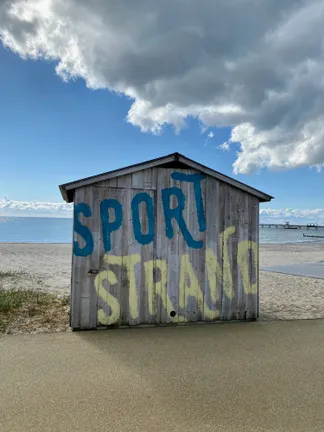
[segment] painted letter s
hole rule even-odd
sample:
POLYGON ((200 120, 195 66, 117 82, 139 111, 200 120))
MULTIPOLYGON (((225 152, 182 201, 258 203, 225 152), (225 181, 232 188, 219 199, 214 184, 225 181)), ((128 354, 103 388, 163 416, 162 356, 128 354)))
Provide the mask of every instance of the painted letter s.
POLYGON ((91 216, 91 211, 90 206, 84 203, 80 203, 75 206, 74 211, 74 231, 82 237, 86 243, 84 247, 80 248, 78 241, 73 241, 73 253, 77 256, 81 256, 85 257, 92 254, 94 247, 94 243, 91 231, 90 232, 89 228, 81 224, 79 220, 79 215, 81 212, 84 216, 89 217, 91 216))

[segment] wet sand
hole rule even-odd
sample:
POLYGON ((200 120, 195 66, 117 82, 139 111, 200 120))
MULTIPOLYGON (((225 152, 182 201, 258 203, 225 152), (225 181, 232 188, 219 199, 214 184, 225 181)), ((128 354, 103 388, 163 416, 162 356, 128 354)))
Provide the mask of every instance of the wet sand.
MULTIPOLYGON (((10 277, 2 278, 1 283, 4 288, 16 287, 27 288, 37 288, 54 292, 62 295, 70 293, 71 263, 71 244, 2 244, 0 246, 0 271, 10 271, 19 272, 16 277, 10 277)), ((265 320, 272 319, 297 319, 324 318, 324 279, 286 275, 284 274, 260 271, 260 318, 265 320)), ((309 262, 316 263, 324 261, 324 243, 303 243, 302 244, 280 245, 260 245, 260 265, 265 267, 303 263, 309 262)))

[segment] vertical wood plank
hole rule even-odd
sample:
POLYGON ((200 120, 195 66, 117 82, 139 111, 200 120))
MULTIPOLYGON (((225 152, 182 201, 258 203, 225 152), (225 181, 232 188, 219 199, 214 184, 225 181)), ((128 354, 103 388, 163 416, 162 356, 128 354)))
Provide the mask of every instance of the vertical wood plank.
MULTIPOLYGON (((149 261, 153 259, 153 243, 146 245, 141 245, 139 252, 141 256, 141 262, 138 268, 138 286, 139 308, 139 322, 145 324, 149 324, 151 320, 150 319, 150 315, 148 312, 148 293, 146 289, 145 282, 145 268, 144 264, 149 261)), ((146 206, 143 202, 139 207, 139 212, 140 216, 142 233, 147 234, 149 230, 149 223, 146 206)), ((154 201, 154 195, 147 190, 146 192, 154 201)))
POLYGON ((232 251, 231 236, 224 235, 225 230, 231 227, 231 189, 227 185, 223 185, 222 191, 223 195, 222 199, 224 204, 224 228, 222 236, 222 255, 223 278, 222 283, 223 287, 222 294, 222 314, 221 316, 222 320, 231 320, 232 301, 228 294, 231 289, 231 283, 232 275, 229 270, 231 262, 232 251))
POLYGON ((239 208, 238 210, 239 202, 239 194, 237 189, 231 187, 229 188, 230 198, 230 209, 229 226, 234 228, 235 230, 229 237, 228 241, 229 269, 231 279, 232 289, 231 310, 229 313, 229 319, 237 319, 238 307, 238 292, 237 288, 238 274, 238 266, 237 259, 238 243, 239 221, 239 208))
MULTIPOLYGON (((137 242, 135 238, 134 239, 132 253, 137 253, 140 257, 140 262, 135 266, 136 282, 139 316, 137 320, 137 324, 149 324, 152 320, 149 311, 149 303, 148 305, 149 297, 146 285, 145 264, 154 259, 154 242, 144 245, 137 242)), ((139 212, 141 224, 141 230, 143 234, 147 234, 149 229, 149 223, 147 210, 147 206, 142 202, 139 207, 139 212)), ((141 189, 131 191, 131 200, 139 193, 144 193, 150 196, 154 203, 154 191, 148 190, 139 190, 141 189)))
MULTIPOLYGON (((93 252, 90 257, 90 261, 89 265, 91 270, 99 271, 100 263, 100 254, 101 232, 100 207, 100 194, 98 188, 94 187, 91 187, 92 191, 92 214, 90 222, 91 231, 93 236, 94 244, 94 248, 93 252)), ((98 308, 97 303, 98 298, 96 292, 94 281, 97 274, 88 275, 89 293, 90 297, 89 314, 89 328, 97 328, 97 312, 98 308)))
POLYGON ((233 285, 232 317, 232 319, 240 319, 242 306, 242 280, 240 271, 239 267, 238 256, 238 246, 240 241, 244 240, 244 197, 239 190, 232 188, 233 201, 232 204, 232 224, 235 228, 235 233, 231 236, 232 240, 232 246, 233 250, 231 260, 232 281, 233 285))
POLYGON ((130 320, 131 314, 129 302, 130 298, 130 281, 125 267, 128 263, 127 258, 132 252, 132 245, 134 241, 132 225, 131 204, 130 201, 131 197, 131 189, 124 191, 122 195, 123 215, 123 224, 121 232, 120 252, 122 257, 121 277, 120 294, 119 298, 121 311, 121 316, 120 325, 130 325, 130 320))
POLYGON ((256 222, 255 231, 256 235, 255 239, 257 247, 256 251, 257 255, 256 264, 256 271, 257 273, 256 277, 257 289, 257 299, 256 297, 257 305, 257 314, 256 318, 260 318, 260 290, 259 275, 260 271, 259 256, 259 248, 260 242, 259 237, 260 233, 259 229, 260 223, 259 219, 260 217, 260 204, 257 200, 255 212, 256 210, 256 222))
POLYGON ((206 194, 205 204, 206 226, 205 265, 204 298, 204 320, 209 321, 216 320, 219 316, 221 308, 221 275, 220 273, 221 265, 217 264, 220 263, 219 240, 221 212, 219 206, 219 182, 211 177, 207 177, 206 182, 206 194))
MULTIPOLYGON (((112 271, 117 281, 117 284, 109 284, 108 279, 101 279, 100 282, 107 293, 106 299, 98 297, 97 308, 103 310, 106 316, 110 317, 113 312, 109 304, 108 295, 109 294, 116 298, 120 305, 120 297, 122 276, 121 278, 122 270, 122 266, 115 263, 113 259, 109 260, 109 257, 120 257, 121 249, 122 230, 121 229, 111 232, 111 250, 106 252, 105 253, 104 246, 102 227, 101 228, 101 234, 100 241, 101 245, 100 250, 100 271, 107 270, 112 271)), ((103 187, 100 191, 100 202, 101 202, 107 199, 113 199, 118 200, 122 205, 123 201, 123 191, 116 188, 109 188, 105 189, 103 187)), ((109 216, 113 221, 115 217, 114 213, 110 208, 109 212, 109 216)), ((105 326, 105 323, 100 322, 97 316, 97 323, 98 327, 105 326)), ((112 325, 118 326, 120 322, 120 318, 112 325)))
MULTIPOLYGON (((93 277, 88 273, 91 268, 95 254, 92 254, 86 257, 82 257, 81 264, 80 272, 81 294, 81 311, 80 324, 82 329, 90 329, 92 324, 90 319, 91 313, 92 302, 94 285, 93 284, 93 277)), ((91 211, 91 217, 83 217, 82 224, 88 228, 92 234, 93 232, 94 221, 93 206, 93 187, 89 186, 84 188, 84 203, 90 207, 91 211)))
MULTIPOLYGON (((184 314, 186 322, 193 322, 197 320, 198 304, 198 292, 197 287, 195 287, 194 296, 189 295, 191 290, 189 286, 192 282, 189 276, 189 272, 193 271, 194 277, 197 278, 195 269, 194 254, 192 250, 184 240, 183 243, 183 247, 181 253, 181 257, 188 255, 188 260, 184 261, 180 264, 181 266, 181 272, 184 276, 184 285, 183 290, 184 294, 185 308, 184 314)), ((191 234, 195 237, 195 234, 192 232, 194 223, 193 220, 194 216, 192 213, 191 203, 192 201, 190 192, 189 183, 185 182, 180 182, 176 185, 181 188, 185 196, 185 208, 183 212, 186 224, 191 234)), ((189 174, 189 170, 183 169, 179 171, 185 174, 189 174)), ((181 233, 181 237, 183 240, 183 236, 181 233)))
MULTIPOLYGON (((96 310, 95 299, 92 282, 88 275, 90 269, 95 256, 90 255, 86 257, 78 256, 73 255, 73 262, 72 275, 71 282, 72 286, 71 293, 71 324, 72 328, 91 328, 95 327, 95 322, 92 320, 96 310)), ((83 203, 88 205, 93 213, 93 202, 92 187, 76 189, 74 199, 75 201, 74 206, 83 203)), ((85 217, 83 214, 79 214, 79 219, 81 224, 89 228, 92 232, 94 221, 94 216, 93 214, 89 217, 85 217)), ((74 241, 77 241, 82 249, 85 245, 84 239, 74 232, 73 237, 74 241)))
MULTIPOLYGON (((193 183, 187 183, 180 186, 185 190, 186 198, 186 205, 187 209, 186 216, 186 222, 190 233, 195 241, 202 241, 203 245, 201 248, 197 249, 187 247, 189 258, 189 268, 193 275, 193 279, 191 283, 195 283, 194 292, 190 289, 191 293, 196 295, 192 296, 186 295, 188 302, 188 307, 187 320, 193 322, 203 320, 203 303, 204 295, 203 290, 204 284, 205 262, 205 232, 200 232, 193 183)), ((201 185, 203 200, 203 204, 205 204, 205 196, 204 198, 205 190, 204 181, 202 181, 201 185)), ((185 174, 193 174, 194 170, 186 170, 185 174)))
MULTIPOLYGON (((80 323, 81 307, 81 293, 82 285, 81 271, 82 257, 75 256, 72 248, 73 259, 72 261, 73 265, 72 269, 71 288, 71 306, 70 319, 72 328, 80 328, 81 322, 80 323)), ((80 203, 84 201, 84 188, 76 189, 74 199, 74 207, 80 203)), ((73 242, 77 240, 81 246, 82 241, 79 235, 78 236, 74 230, 73 233, 73 242)), ((75 225, 75 221, 74 219, 73 225, 75 225)), ((85 246, 83 244, 81 247, 85 246)))
POLYGON ((219 269, 220 276, 218 281, 219 283, 218 295, 219 295, 219 317, 222 321, 224 314, 224 310, 225 306, 224 299, 224 261, 223 256, 224 248, 223 235, 225 228, 226 224, 225 203, 225 193, 226 187, 223 182, 218 182, 218 191, 219 191, 217 199, 217 211, 215 217, 217 221, 216 224, 217 234, 217 253, 219 269))
MULTIPOLYGON (((242 194, 242 216, 241 220, 242 224, 239 231, 239 243, 249 241, 249 227, 250 207, 249 196, 246 194, 242 194)), ((239 266, 238 279, 239 303, 240 319, 245 319, 248 314, 248 310, 249 308, 247 295, 245 293, 243 281, 242 279, 243 277, 242 273, 243 269, 239 266)))
MULTIPOLYGON (((156 177, 157 198, 156 229, 156 239, 155 248, 156 246, 155 254, 156 258, 155 263, 155 268, 157 262, 166 262, 167 281, 168 279, 167 256, 167 241, 165 233, 165 224, 163 215, 162 194, 162 189, 169 186, 169 182, 167 176, 164 176, 164 170, 155 167, 156 177)), ((157 279, 162 277, 161 271, 156 273, 154 288, 156 294, 155 297, 155 303, 156 323, 161 324, 159 323, 167 322, 168 316, 166 292, 167 292, 166 287, 161 286, 157 279)))
MULTIPOLYGON (((207 224, 206 226, 206 230, 201 232, 199 228, 197 209, 194 195, 193 186, 191 185, 192 194, 193 198, 196 223, 197 238, 202 241, 203 245, 198 251, 196 264, 194 268, 196 272, 198 280, 198 286, 201 293, 201 296, 199 292, 199 301, 200 303, 197 316, 197 320, 200 321, 205 320, 204 312, 205 292, 205 284, 206 271, 205 273, 206 265, 206 252, 207 230, 207 224)), ((205 219, 206 221, 206 208, 207 210, 206 201, 206 196, 207 178, 201 180, 201 189, 202 199, 205 219)))
POLYGON ((256 292, 250 293, 251 303, 251 309, 249 319, 257 319, 258 316, 259 298, 258 274, 259 270, 258 241, 259 219, 259 201, 254 197, 250 195, 251 201, 251 210, 250 208, 251 216, 251 224, 249 228, 249 236, 251 241, 256 244, 256 248, 255 252, 256 256, 253 256, 253 252, 254 251, 250 250, 249 257, 249 270, 251 285, 256 285, 256 292))
MULTIPOLYGON (((179 287, 180 261, 183 249, 182 247, 183 243, 180 239, 179 233, 180 229, 174 219, 173 219, 172 223, 174 235, 170 240, 166 236, 164 214, 162 205, 162 211, 159 220, 159 232, 163 239, 164 246, 161 252, 162 259, 166 259, 167 277, 167 286, 163 293, 163 301, 161 305, 161 318, 162 322, 167 323, 178 322, 179 318, 179 287), (176 316, 171 316, 171 312, 175 312, 176 316)), ((162 189, 176 186, 178 182, 171 178, 171 175, 174 170, 170 169, 164 169, 159 171, 160 177, 160 186, 158 190, 162 191, 162 189)), ((175 196, 171 196, 170 203, 171 208, 175 208, 178 204, 177 200, 175 196)))

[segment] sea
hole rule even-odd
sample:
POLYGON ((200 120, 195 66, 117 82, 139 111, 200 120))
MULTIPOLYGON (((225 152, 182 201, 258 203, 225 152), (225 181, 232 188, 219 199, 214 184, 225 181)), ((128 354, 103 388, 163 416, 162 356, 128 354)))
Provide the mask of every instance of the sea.
POLYGON ((28 217, 0 217, 0 242, 17 243, 72 243, 73 222, 72 218, 28 217))
MULTIPOLYGON (((0 217, 0 242, 17 243, 72 243, 73 223, 72 218, 60 218, 22 217, 0 217)), ((312 238, 303 237, 303 233, 310 235, 324 236, 324 230, 304 230, 289 230, 270 228, 260 228, 259 235, 260 243, 269 244, 292 243, 310 242, 315 241, 319 242, 324 241, 324 239, 312 238)))

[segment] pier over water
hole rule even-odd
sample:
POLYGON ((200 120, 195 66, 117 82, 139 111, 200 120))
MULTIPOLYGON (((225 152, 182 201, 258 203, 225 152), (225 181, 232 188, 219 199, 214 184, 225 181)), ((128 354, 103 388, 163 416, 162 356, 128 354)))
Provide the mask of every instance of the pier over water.
POLYGON ((297 224, 291 225, 289 223, 283 224, 266 224, 262 223, 258 226, 260 226, 260 228, 267 228, 286 229, 292 229, 309 230, 313 230, 324 229, 324 227, 314 223, 305 224, 301 225, 297 224))

